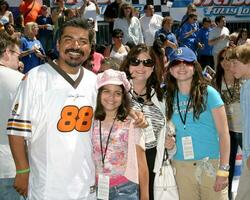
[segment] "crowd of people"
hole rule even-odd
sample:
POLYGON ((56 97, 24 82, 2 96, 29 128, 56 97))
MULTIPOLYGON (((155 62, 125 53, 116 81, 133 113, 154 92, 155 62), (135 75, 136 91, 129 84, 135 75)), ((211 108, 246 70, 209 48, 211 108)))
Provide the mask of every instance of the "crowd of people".
POLYGON ((173 32, 172 27, 174 20, 169 16, 163 17, 154 13, 154 6, 150 4, 144 5, 144 15, 139 17, 130 3, 119 0, 109 3, 104 14, 104 20, 108 22, 113 42, 100 48, 96 43, 96 33, 98 29, 97 15, 101 13, 96 0, 87 0, 76 8, 65 8, 64 0, 56 0, 57 8, 51 9, 35 0, 22 0, 19 7, 20 15, 14 19, 7 1, 0 0, 0 97, 1 101, 0 134, 0 200, 40 200, 44 199, 59 200, 109 199, 114 200, 154 200, 154 185, 155 175, 161 171, 166 151, 174 171, 180 200, 198 200, 202 199, 217 200, 233 200, 232 187, 236 154, 240 146, 243 152, 243 168, 236 200, 247 200, 250 193, 248 186, 250 182, 250 118, 249 114, 250 42, 246 28, 233 33, 227 28, 225 15, 216 16, 214 21, 205 16, 199 25, 197 11, 194 4, 189 5, 178 28, 173 32))

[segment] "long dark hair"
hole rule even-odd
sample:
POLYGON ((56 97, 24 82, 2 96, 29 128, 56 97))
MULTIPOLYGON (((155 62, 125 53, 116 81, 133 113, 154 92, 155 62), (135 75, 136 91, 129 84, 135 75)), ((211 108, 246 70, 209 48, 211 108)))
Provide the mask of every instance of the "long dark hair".
POLYGON ((247 39, 249 36, 249 34, 247 29, 245 28, 241 28, 243 29, 240 29, 238 36, 235 42, 235 43, 237 46, 238 42, 242 37, 242 35, 244 32, 247 33, 247 39))
MULTIPOLYGON (((198 120, 200 115, 205 109, 206 111, 207 93, 207 83, 204 79, 202 73, 202 69, 200 65, 197 61, 194 61, 193 65, 194 69, 193 80, 192 78, 190 94, 191 100, 191 106, 193 109, 193 118, 198 120)), ((167 96, 166 94, 167 110, 167 119, 170 120, 173 114, 174 99, 179 89, 178 88, 177 82, 175 78, 170 74, 171 63, 170 63, 167 71, 166 80, 167 96)))
POLYGON ((0 6, 5 5, 6 7, 4 11, 10 10, 9 9, 9 5, 7 1, 2 1, 0 5, 0 6))
POLYGON ((138 57, 137 56, 141 53, 146 52, 148 52, 150 56, 154 63, 154 67, 153 71, 151 75, 148 79, 146 83, 146 95, 147 99, 151 99, 151 92, 152 88, 154 88, 158 99, 162 102, 163 96, 163 91, 160 86, 162 78, 164 66, 163 63, 163 57, 159 56, 161 51, 156 51, 155 47, 148 47, 144 44, 138 44, 130 50, 126 58, 121 65, 121 71, 124 71, 129 79, 132 79, 131 75, 129 71, 130 63, 131 60, 138 57), (161 63, 161 59, 162 57, 162 61, 161 63))
POLYGON ((212 82, 214 87, 219 91, 220 94, 221 90, 222 84, 222 79, 224 75, 224 70, 221 64, 221 61, 224 59, 226 59, 226 55, 223 56, 223 54, 225 54, 230 48, 231 47, 226 47, 220 51, 217 57, 217 61, 216 72, 214 79, 212 82))
POLYGON ((121 4, 120 8, 119 6, 118 18, 122 18, 121 19, 125 17, 124 9, 127 7, 130 7, 131 8, 130 19, 133 17, 133 7, 130 3, 124 2, 126 3, 121 4))
MULTIPOLYGON (((121 104, 118 109, 116 118, 121 121, 124 121, 128 115, 131 108, 130 101, 128 94, 125 90, 123 85, 120 85, 120 86, 122 89, 122 100, 121 104)), ((106 113, 103 106, 101 102, 101 96, 103 91, 105 87, 104 85, 103 87, 99 88, 97 96, 97 103, 95 111, 95 119, 102 121, 105 119, 106 115, 106 113)))

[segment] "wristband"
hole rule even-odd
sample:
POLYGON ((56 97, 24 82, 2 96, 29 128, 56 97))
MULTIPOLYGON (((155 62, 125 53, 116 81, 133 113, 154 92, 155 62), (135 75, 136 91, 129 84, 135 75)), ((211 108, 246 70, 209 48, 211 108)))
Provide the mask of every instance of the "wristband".
POLYGON ((30 168, 26 168, 28 169, 18 170, 16 170, 16 174, 24 174, 30 172, 30 168))
POLYGON ((224 177, 228 177, 229 176, 229 172, 227 171, 222 170, 218 170, 216 175, 219 176, 224 177))

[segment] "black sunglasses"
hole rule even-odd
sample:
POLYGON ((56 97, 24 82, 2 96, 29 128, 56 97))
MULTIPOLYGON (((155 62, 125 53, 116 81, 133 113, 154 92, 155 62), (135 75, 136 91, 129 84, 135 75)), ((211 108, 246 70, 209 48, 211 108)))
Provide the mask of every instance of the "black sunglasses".
POLYGON ((153 67, 154 65, 154 61, 151 59, 141 60, 136 58, 132 58, 130 61, 130 65, 136 66, 140 65, 141 62, 145 67, 153 67))
POLYGON ((170 62, 169 66, 172 67, 174 67, 178 65, 183 63, 184 64, 189 66, 193 65, 193 62, 186 61, 182 60, 184 61, 180 60, 175 60, 171 62, 170 62))

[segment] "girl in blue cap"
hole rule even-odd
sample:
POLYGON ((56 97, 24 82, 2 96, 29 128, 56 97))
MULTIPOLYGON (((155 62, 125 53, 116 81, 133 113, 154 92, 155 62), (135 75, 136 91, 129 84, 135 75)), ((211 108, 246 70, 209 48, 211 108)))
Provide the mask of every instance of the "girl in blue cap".
POLYGON ((170 57, 170 61, 166 77, 167 85, 167 118, 172 120, 176 127, 176 139, 177 151, 175 155, 173 164, 176 168, 176 179, 179 190, 180 200, 190 199, 195 200, 205 199, 210 200, 227 200, 227 190, 229 170, 229 160, 230 144, 229 133, 224 105, 219 93, 213 88, 207 84, 202 75, 202 70, 200 65, 197 61, 196 55, 188 47, 182 47, 175 50, 174 54, 170 57))

